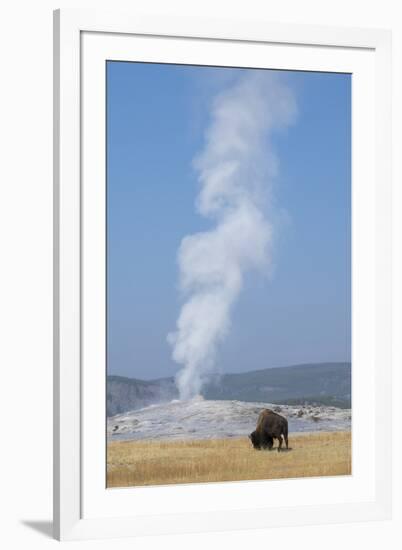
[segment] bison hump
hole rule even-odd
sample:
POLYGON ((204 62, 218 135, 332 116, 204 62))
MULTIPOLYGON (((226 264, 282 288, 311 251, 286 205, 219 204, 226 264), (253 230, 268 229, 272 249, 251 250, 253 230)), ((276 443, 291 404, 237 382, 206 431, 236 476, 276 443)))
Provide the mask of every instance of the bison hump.
POLYGON ((269 424, 273 421, 277 422, 278 420, 282 424, 287 424, 287 419, 280 415, 270 409, 263 409, 260 413, 258 419, 256 429, 257 433, 263 431, 266 427, 268 422, 269 424))

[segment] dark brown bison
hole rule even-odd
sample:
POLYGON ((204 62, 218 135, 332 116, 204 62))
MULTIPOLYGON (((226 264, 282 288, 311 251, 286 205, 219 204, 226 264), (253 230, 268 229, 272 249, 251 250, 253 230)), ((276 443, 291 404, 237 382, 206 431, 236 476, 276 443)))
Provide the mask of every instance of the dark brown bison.
POLYGON ((283 435, 287 450, 288 448, 288 423, 287 419, 280 415, 269 409, 264 409, 259 415, 256 428, 249 436, 250 439, 254 448, 255 449, 259 450, 268 448, 270 451, 273 447, 274 438, 279 440, 278 452, 281 450, 283 441, 282 436, 283 435))

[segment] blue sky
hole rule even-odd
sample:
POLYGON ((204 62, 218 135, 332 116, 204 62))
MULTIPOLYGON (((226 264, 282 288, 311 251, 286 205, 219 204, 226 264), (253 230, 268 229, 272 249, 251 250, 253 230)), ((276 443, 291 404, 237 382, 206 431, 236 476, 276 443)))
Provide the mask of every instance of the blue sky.
MULTIPOLYGON (((173 362, 166 335, 174 329, 182 301, 178 289, 177 250, 183 236, 213 227, 212 222, 201 217, 194 208, 198 185, 191 161, 202 148, 211 99, 240 70, 234 69, 114 62, 107 63, 107 160, 107 225, 108 373, 148 379, 175 374, 180 367, 173 362)), ((274 186, 276 225, 273 274, 269 277, 256 273, 247 273, 243 290, 233 310, 231 331, 218 350, 218 369, 224 372, 236 372, 308 362, 349 361, 351 342, 350 252, 351 246, 351 160, 350 156, 351 76, 339 74, 296 72, 283 72, 281 76, 293 91, 298 105, 297 121, 286 130, 273 135, 273 146, 280 163, 274 186)))

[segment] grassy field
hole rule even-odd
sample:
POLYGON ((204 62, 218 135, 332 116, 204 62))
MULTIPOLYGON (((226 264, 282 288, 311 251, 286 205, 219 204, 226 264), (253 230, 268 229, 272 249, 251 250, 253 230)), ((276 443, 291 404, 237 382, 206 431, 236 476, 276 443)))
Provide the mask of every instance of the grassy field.
POLYGON ((351 474, 351 432, 316 432, 316 433, 292 435, 289 439, 290 451, 278 453, 275 447, 273 451, 255 451, 247 438, 209 440, 163 441, 115 441, 108 444, 107 451, 107 487, 118 487, 188 483, 289 478, 346 475, 351 474))

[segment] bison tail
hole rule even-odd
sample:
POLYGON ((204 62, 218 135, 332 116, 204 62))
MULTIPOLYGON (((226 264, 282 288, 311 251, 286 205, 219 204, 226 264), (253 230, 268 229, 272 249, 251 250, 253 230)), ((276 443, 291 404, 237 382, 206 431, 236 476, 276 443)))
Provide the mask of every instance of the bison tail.
POLYGON ((286 447, 288 450, 288 424, 286 423, 285 427, 284 425, 283 433, 285 441, 286 447))

